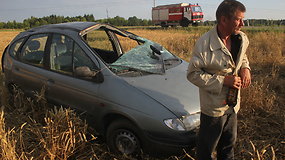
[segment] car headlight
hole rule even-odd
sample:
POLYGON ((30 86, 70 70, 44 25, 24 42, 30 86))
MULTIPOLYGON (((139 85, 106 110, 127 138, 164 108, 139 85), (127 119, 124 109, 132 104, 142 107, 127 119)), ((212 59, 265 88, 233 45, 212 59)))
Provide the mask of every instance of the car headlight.
POLYGON ((182 118, 178 118, 168 119, 164 120, 164 122, 169 128, 180 131, 188 131, 192 130, 196 128, 200 125, 200 112, 198 113, 196 113, 185 116, 180 117, 182 118))

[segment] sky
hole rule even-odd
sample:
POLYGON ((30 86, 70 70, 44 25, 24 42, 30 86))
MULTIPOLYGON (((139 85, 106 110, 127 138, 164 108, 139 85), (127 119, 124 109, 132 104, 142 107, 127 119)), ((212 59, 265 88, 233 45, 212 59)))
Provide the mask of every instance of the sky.
MULTIPOLYGON (((209 20, 215 20, 215 13, 216 9, 223 0, 193 0, 189 1, 181 0, 1 0, 0 7, 0 22, 16 21, 21 22, 25 19, 29 18, 33 16, 38 18, 51 15, 66 16, 72 17, 87 14, 93 14, 96 20, 109 17, 112 18, 116 16, 124 17, 126 19, 133 16, 142 19, 151 19, 151 8, 155 5, 160 5, 180 3, 197 3, 201 6, 204 13, 204 21, 209 20)), ((265 19, 276 20, 285 19, 285 0, 238 0, 246 6, 247 10, 245 15, 245 19, 265 19)))

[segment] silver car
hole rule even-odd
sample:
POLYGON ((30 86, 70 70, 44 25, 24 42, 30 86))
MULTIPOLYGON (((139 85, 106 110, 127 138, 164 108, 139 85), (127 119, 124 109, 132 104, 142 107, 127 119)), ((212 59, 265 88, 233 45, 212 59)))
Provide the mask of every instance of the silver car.
POLYGON ((104 136, 109 147, 115 153, 133 154, 141 150, 152 153, 174 153, 195 143, 195 132, 200 123, 200 114, 198 88, 187 81, 186 76, 188 63, 175 56, 160 45, 156 43, 110 25, 91 22, 73 22, 68 23, 45 25, 22 32, 6 47, 2 59, 2 69, 5 75, 5 84, 10 90, 15 84, 28 95, 33 95, 34 91, 39 91, 45 86, 45 96, 49 102, 72 108, 80 113, 99 134, 104 136))

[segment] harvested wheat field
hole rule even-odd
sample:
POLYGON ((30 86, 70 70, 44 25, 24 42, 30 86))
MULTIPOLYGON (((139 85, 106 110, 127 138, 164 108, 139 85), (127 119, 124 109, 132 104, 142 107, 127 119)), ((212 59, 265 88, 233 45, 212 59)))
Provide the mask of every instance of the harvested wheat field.
POLYGON ((5 48, 9 43, 20 31, 16 30, 11 30, 1 31, 0 29, 0 50, 1 56, 5 48))
MULTIPOLYGON (((84 160, 89 159, 107 160, 112 159, 145 159, 149 160, 172 159, 178 160, 183 159, 195 159, 195 149, 185 149, 185 154, 177 156, 158 158, 151 157, 142 153, 133 157, 121 156, 117 156, 110 153, 101 138, 91 135, 95 132, 70 109, 55 108, 47 104, 42 93, 37 93, 36 99, 25 98, 22 92, 16 91, 13 97, 13 104, 9 103, 8 99, 9 95, 5 87, 1 85, 0 92, 1 96, 0 133, 0 159, 11 160, 29 160, 33 159, 38 160, 46 159, 55 160, 80 159, 84 160)), ((261 27, 253 28, 244 28, 244 32, 249 36, 250 44, 247 54, 251 64, 252 80, 252 84, 249 88, 242 90, 242 100, 241 109, 238 115, 238 140, 236 146, 235 155, 237 160, 281 160, 285 159, 285 57, 285 28, 273 27, 261 27)), ((204 33, 210 29, 209 27, 189 27, 185 28, 155 29, 156 30, 145 29, 130 29, 131 32, 159 43, 169 50, 187 61, 189 61, 193 47, 197 39, 204 33)), ((0 30, 0 50, 1 54, 13 37, 17 35, 20 31, 6 30, 0 30)), ((3 75, 1 73, 1 83, 3 79, 3 75)))

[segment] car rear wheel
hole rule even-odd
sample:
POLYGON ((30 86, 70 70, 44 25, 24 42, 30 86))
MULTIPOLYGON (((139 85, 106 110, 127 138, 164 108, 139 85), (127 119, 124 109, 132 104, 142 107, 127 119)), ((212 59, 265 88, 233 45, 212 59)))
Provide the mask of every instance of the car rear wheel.
POLYGON ((139 135, 139 131, 135 125, 134 125, 130 122, 126 120, 116 120, 115 122, 111 123, 107 130, 107 143, 111 151, 115 153, 122 154, 130 155, 136 153, 140 151, 141 145, 138 135, 139 135))

